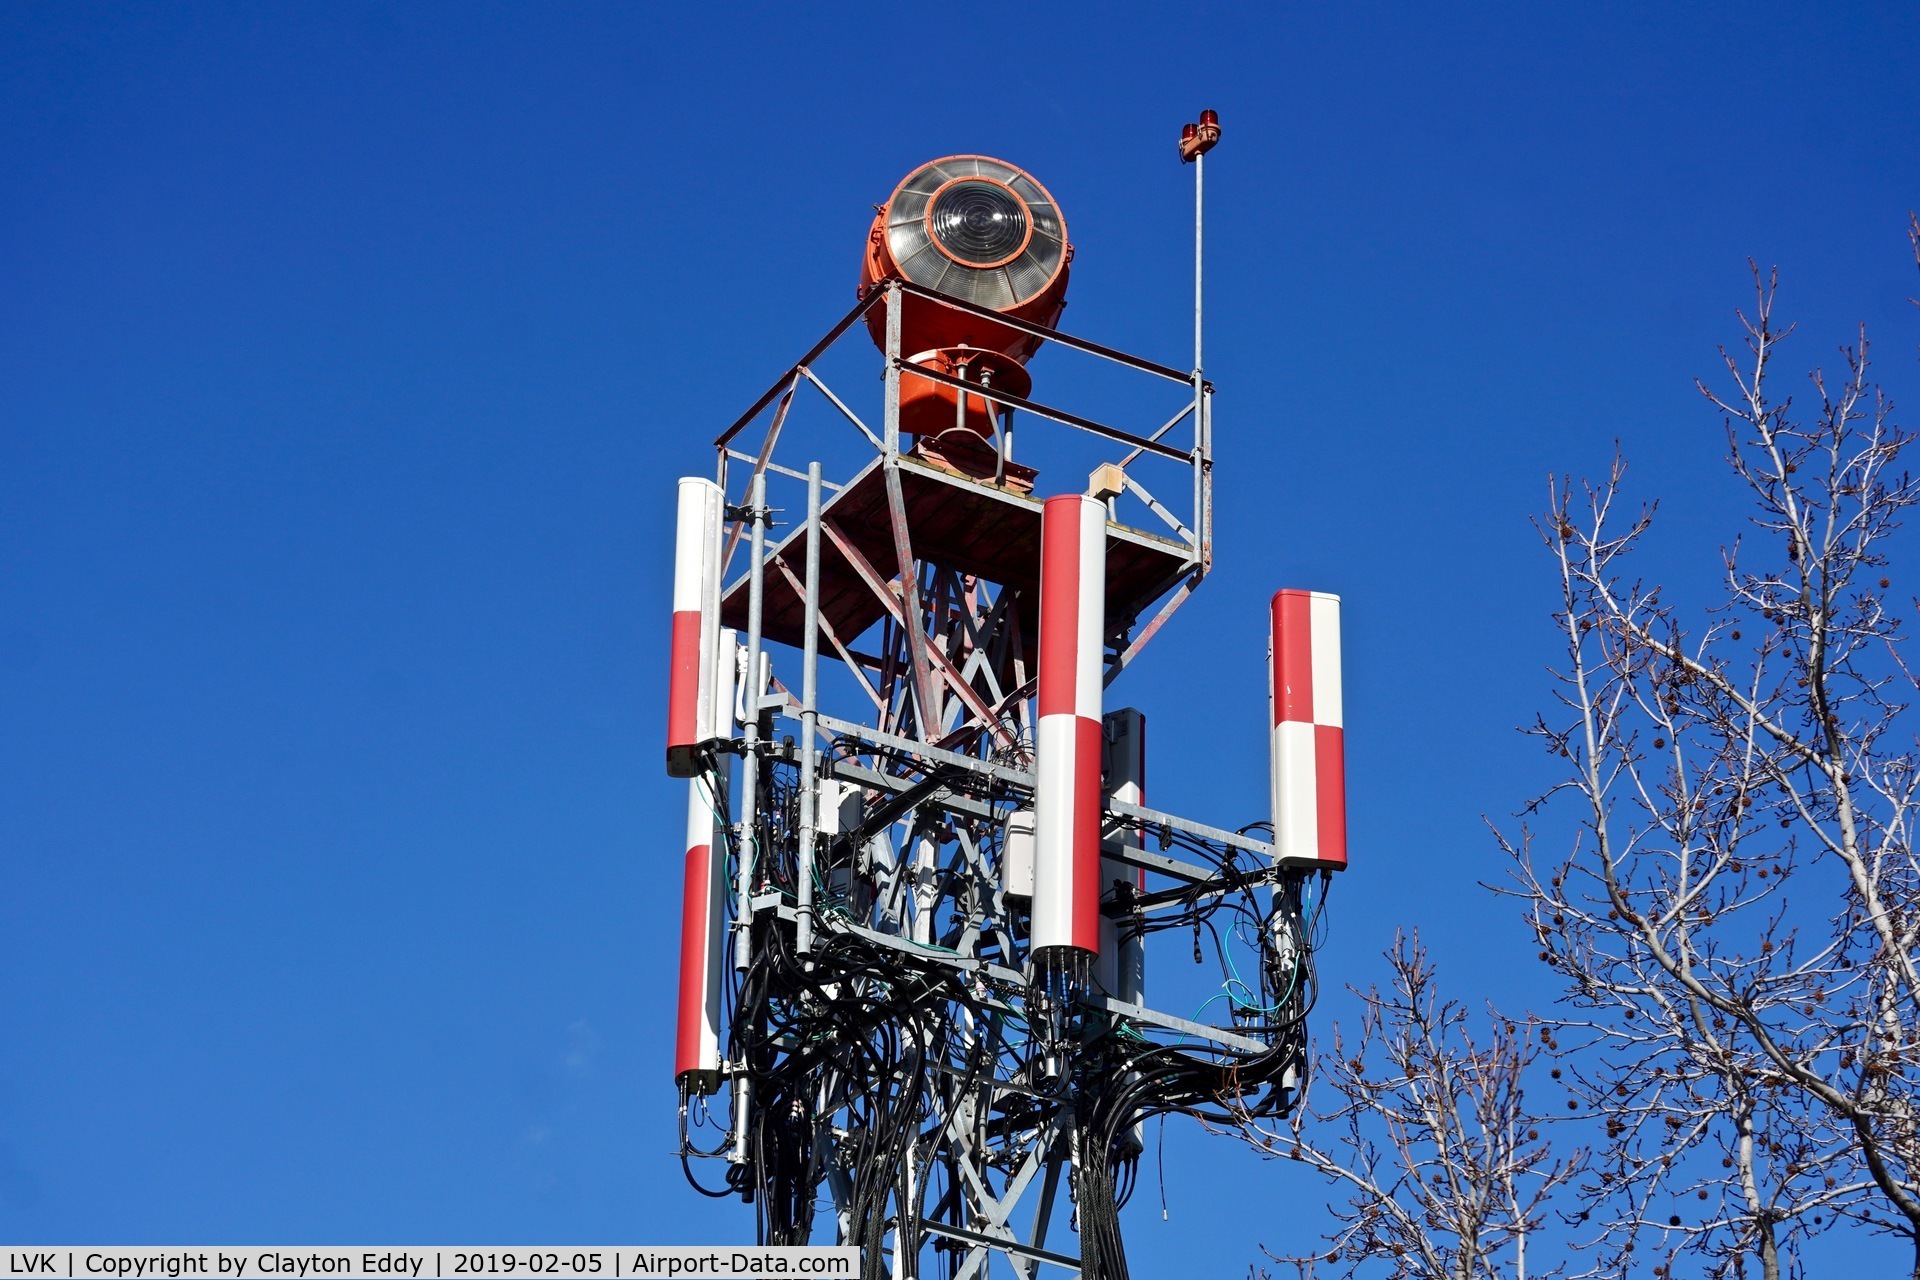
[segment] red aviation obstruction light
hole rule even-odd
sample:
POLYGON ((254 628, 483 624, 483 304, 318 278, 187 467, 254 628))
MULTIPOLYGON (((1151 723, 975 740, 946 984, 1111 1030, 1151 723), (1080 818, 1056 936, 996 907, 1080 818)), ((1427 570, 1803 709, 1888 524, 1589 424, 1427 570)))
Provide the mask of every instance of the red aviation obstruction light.
MULTIPOLYGON (((876 215, 863 260, 859 296, 864 299, 885 280, 895 277, 977 307, 1048 328, 1054 328, 1063 309, 1072 251, 1057 204, 1043 186, 1018 167, 990 157, 963 154, 930 162, 909 173, 876 215)), ((1041 344, 1041 338, 909 295, 903 299, 901 353, 910 361, 946 375, 986 383, 1016 396, 1028 396, 1032 382, 1024 366, 1041 344)), ((984 440, 993 434, 992 404, 969 395, 963 412, 956 388, 908 375, 901 380, 899 429, 925 438, 956 432, 984 440)), ((866 316, 875 341, 885 350, 886 310, 876 306, 866 316)), ((949 436, 941 451, 973 443, 949 436)))

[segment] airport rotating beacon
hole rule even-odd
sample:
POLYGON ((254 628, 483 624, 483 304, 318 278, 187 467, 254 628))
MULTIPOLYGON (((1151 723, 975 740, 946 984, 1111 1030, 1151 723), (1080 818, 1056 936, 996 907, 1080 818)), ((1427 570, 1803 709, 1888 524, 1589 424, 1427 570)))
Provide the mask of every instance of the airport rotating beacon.
MULTIPOLYGON (((1303 1085, 1317 923, 1332 871, 1346 865, 1337 597, 1282 590, 1269 606, 1271 806, 1208 822, 1149 807, 1146 718, 1116 683, 1211 567, 1212 386, 1201 369, 1203 173, 1220 124, 1205 111, 1179 141, 1195 176, 1194 360, 1183 370, 1059 331, 1073 252, 1060 204, 1033 175, 1001 159, 963 154, 916 167, 877 209, 861 263, 856 305, 719 437, 716 472, 680 481, 666 765, 687 783, 677 1057, 682 1164, 696 1189, 751 1204, 760 1242, 854 1244, 866 1278, 1036 1276, 1042 1264, 1101 1280, 1127 1275, 1118 1214, 1134 1188, 1149 1118, 1177 1112, 1223 1126, 1287 1113, 1303 1085), (1027 367, 1042 350, 1132 383, 1129 423, 1109 424, 1051 402, 1027 367), (837 343, 863 324, 879 348, 882 395, 870 405, 828 383, 837 343), (1191 1017, 1154 1007, 1151 969, 1201 964, 1209 997, 1191 1017)), ((1211 750, 1156 737, 1159 750, 1211 750)))

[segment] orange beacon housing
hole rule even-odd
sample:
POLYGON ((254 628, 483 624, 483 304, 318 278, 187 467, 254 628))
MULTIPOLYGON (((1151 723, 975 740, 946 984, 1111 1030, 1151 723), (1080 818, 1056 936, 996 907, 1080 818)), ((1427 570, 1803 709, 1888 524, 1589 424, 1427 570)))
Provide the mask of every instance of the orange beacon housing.
MULTIPOLYGON (((1050 193, 1022 169, 992 157, 961 154, 920 165, 900 183, 874 219, 862 264, 859 295, 863 300, 890 278, 901 279, 981 308, 1053 329, 1064 307, 1072 251, 1063 219, 1050 193)), ((909 363, 1025 398, 1032 388, 1025 364, 1043 342, 1038 337, 907 294, 902 297, 902 355, 909 363)), ((900 378, 900 430, 925 438, 947 437, 942 449, 975 444, 993 436, 993 403, 958 390, 907 371, 900 378)), ((875 343, 885 349, 886 309, 878 305, 866 314, 875 343)))

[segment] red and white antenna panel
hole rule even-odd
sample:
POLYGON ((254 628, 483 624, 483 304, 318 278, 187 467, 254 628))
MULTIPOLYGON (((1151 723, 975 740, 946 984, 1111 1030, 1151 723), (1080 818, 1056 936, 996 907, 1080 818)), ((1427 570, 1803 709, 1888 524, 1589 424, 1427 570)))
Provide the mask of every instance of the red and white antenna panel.
POLYGON ((715 699, 714 684, 719 625, 720 533, 726 499, 719 485, 701 478, 685 477, 679 479, 668 708, 667 771, 673 777, 692 777, 699 771, 698 746, 722 734, 719 727, 724 710, 715 699))
POLYGON ((1102 781, 1102 697, 1107 509, 1102 501, 1085 495, 1061 495, 1046 500, 1042 514, 1036 797, 1032 948, 1071 947, 1097 954, 1100 948, 1102 781))
POLYGON ((1270 700, 1272 727, 1272 806, 1275 858, 1281 864, 1314 863, 1335 870, 1347 865, 1339 596, 1284 588, 1271 601, 1270 700))
MULTIPOLYGON (((726 947, 727 904, 731 888, 727 870, 724 812, 728 796, 732 757, 722 757, 722 764, 689 780, 683 892, 675 1077, 677 1081, 690 1075, 689 1092, 708 1095, 719 1087, 721 1063, 720 1024, 727 958, 726 947)), ((734 631, 720 630, 710 679, 717 733, 731 736, 739 646, 734 631)))

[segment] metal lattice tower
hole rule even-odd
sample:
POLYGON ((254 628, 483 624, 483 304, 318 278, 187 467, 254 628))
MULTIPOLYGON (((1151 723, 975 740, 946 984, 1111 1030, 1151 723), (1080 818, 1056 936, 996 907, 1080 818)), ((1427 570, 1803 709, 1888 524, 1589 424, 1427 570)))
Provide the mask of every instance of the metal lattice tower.
POLYGON ((715 482, 682 481, 680 579, 708 584, 703 597, 676 590, 676 621, 702 610, 701 698, 669 759, 691 784, 679 1061, 684 1159, 696 1187, 753 1204, 761 1242, 857 1244, 867 1277, 1036 1275, 1044 1265, 1103 1279, 1126 1275, 1117 1212, 1132 1190, 1146 1118, 1180 1112, 1228 1125, 1289 1110, 1304 1072, 1304 1018, 1313 1001, 1312 927, 1333 861, 1260 823, 1233 831, 1147 807, 1144 715, 1130 707, 1095 716, 1097 812, 1097 902, 1083 948, 1033 946, 1050 868, 1041 732, 1043 548, 1061 535, 1012 450, 1012 429, 1080 432, 1104 452, 1089 484, 1102 580, 1092 613, 1099 685, 1112 685, 1211 567, 1211 383, 1196 368, 1176 370, 895 277, 882 280, 719 438, 715 482), (944 372, 903 352, 903 317, 913 306, 1007 327, 1178 395, 1179 409, 1155 431, 1125 431, 993 385, 991 365, 944 372), (1227 1016, 1217 1026, 1159 1012, 1147 1000, 1143 939, 1168 930, 1208 937, 1225 972, 1227 1016), (860 321, 880 337, 885 392, 877 430, 861 419, 815 366, 860 321), (909 436, 902 429, 903 378, 942 389, 963 427, 974 412, 988 435, 909 436), (867 454, 849 475, 829 483, 794 410, 803 396, 867 454), (1157 530, 1122 523, 1122 501, 1159 519, 1157 530), (776 483, 795 496, 779 525, 767 494, 776 483), (822 695, 821 660, 836 665, 834 698, 822 695))

